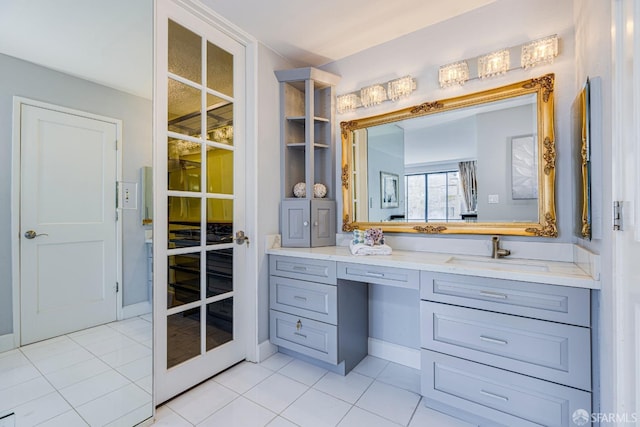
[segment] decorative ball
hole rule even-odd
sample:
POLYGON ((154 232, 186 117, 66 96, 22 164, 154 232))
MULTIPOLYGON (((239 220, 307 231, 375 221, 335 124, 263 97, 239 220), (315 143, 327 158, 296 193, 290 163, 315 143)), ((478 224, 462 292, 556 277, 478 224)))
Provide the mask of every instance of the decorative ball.
POLYGON ((314 197, 317 198, 321 198, 325 197, 327 193, 327 189, 325 185, 320 183, 316 183, 315 185, 314 183, 314 197))
POLYGON ((302 198, 306 197, 306 185, 304 182, 300 182, 296 184, 295 185, 293 189, 293 193, 295 197, 302 198))

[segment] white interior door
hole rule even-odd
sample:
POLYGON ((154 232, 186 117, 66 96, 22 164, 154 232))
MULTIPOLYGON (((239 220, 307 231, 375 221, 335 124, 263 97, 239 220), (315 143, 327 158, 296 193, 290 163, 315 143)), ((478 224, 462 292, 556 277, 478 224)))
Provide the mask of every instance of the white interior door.
POLYGON ((116 149, 117 131, 116 124, 30 105, 22 104, 21 111, 20 265, 21 345, 116 320, 117 235, 116 230, 116 149))
POLYGON ((640 178, 640 123, 638 119, 640 112, 640 4, 633 0, 615 0, 613 9, 615 21, 613 114, 614 120, 613 163, 613 200, 622 201, 622 229, 613 233, 613 287, 616 298, 614 310, 616 323, 615 347, 617 414, 630 424, 640 425, 640 262, 640 178))
POLYGON ((237 233, 245 229, 245 183, 244 122, 245 88, 244 72, 245 52, 243 45, 171 2, 163 2, 158 6, 156 42, 156 139, 154 167, 154 182, 156 186, 154 229, 154 330, 156 346, 154 352, 154 379, 156 404, 163 402, 246 358, 248 298, 246 275, 247 243, 234 240, 237 233))

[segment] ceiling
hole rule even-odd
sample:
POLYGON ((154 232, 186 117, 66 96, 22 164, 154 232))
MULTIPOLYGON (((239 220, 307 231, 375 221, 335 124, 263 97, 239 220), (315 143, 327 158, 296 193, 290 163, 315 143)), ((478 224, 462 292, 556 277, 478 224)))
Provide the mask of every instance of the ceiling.
MULTIPOLYGON (((152 0, 0 0, 0 52, 63 72, 150 99, 152 91, 152 0)), ((491 3, 496 0, 325 0, 312 2, 308 0, 200 0, 206 5, 244 31, 292 62, 296 66, 318 66, 342 58, 491 3)))

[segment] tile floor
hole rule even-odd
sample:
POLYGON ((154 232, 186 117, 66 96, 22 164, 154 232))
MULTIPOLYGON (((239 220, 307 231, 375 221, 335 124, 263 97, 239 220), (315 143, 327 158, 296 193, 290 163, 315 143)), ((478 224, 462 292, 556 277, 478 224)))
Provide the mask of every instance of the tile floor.
POLYGON ((152 355, 151 345, 152 339, 151 315, 145 315, 88 329, 29 345, 0 354, 0 417, 11 412, 15 412, 15 427, 45 426, 50 427, 99 426, 130 427, 133 423, 151 415, 152 355))
POLYGON ((192 426, 247 427, 333 426, 346 427, 395 427, 400 426, 419 427, 471 427, 472 425, 424 407, 419 396, 420 380, 419 371, 378 358, 367 356, 352 372, 343 377, 280 353, 276 354, 259 364, 243 362, 218 375, 157 408, 155 426, 187 427, 192 426))

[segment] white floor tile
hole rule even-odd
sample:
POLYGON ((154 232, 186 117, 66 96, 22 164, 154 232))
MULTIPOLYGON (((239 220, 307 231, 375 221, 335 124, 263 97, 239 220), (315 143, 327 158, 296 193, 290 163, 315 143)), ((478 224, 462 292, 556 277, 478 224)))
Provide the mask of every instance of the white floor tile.
POLYGON ((378 376, 390 362, 386 360, 371 356, 367 356, 352 370, 358 373, 374 378, 378 376))
POLYGON ((97 356, 102 356, 112 352, 130 347, 136 344, 136 342, 127 336, 114 331, 113 336, 100 340, 81 345, 93 354, 97 356))
POLYGON ((154 376, 150 375, 134 382, 137 385, 148 393, 152 395, 152 389, 153 377, 154 376))
POLYGON ((95 358, 96 357, 80 346, 74 343, 78 348, 49 357, 43 358, 33 361, 33 363, 42 373, 46 374, 55 372, 72 366, 84 361, 95 358))
POLYGON ((65 336, 61 336, 53 339, 40 342, 21 347, 20 350, 26 355, 28 359, 35 363, 36 361, 47 360, 53 357, 68 354, 83 348, 80 345, 65 336))
POLYGON ((131 384, 100 397, 76 408, 80 415, 92 426, 103 426, 118 419, 148 403, 151 404, 151 396, 133 384, 131 384))
POLYGON ((276 413, 280 413, 304 393, 308 390, 309 387, 282 375, 275 373, 245 393, 244 396, 257 403, 276 413))
POLYGON ((156 410, 155 421, 152 425, 154 427, 192 427, 193 425, 173 411, 167 406, 163 405, 156 410))
POLYGON ((216 376, 215 381, 240 394, 244 393, 270 376, 273 372, 256 364, 249 362, 242 362, 216 376))
POLYGON ((132 381, 137 381, 152 374, 152 368, 153 364, 151 355, 146 357, 142 358, 116 368, 117 371, 128 378, 132 381))
POLYGON ((72 409, 66 401, 55 391, 46 395, 30 401, 14 408, 16 416, 16 426, 21 427, 27 427, 34 426, 51 419, 72 409))
POLYGON ((31 365, 31 363, 27 357, 18 349, 14 349, 0 354, 0 374, 4 372, 12 370, 19 367, 27 365, 31 365))
POLYGON ((281 416, 303 427, 317 427, 336 426, 347 413, 352 406, 343 401, 316 390, 310 389, 283 412, 281 416))
POLYGON ((146 321, 151 323, 153 321, 153 317, 152 313, 147 313, 149 314, 141 315, 140 314, 139 318, 146 321))
POLYGON ((52 385, 59 390, 105 372, 112 369, 107 364, 96 358, 93 358, 52 373, 46 374, 45 376, 52 385))
POLYGON ((106 427, 129 427, 134 426, 145 420, 149 419, 152 415, 152 405, 150 401, 149 403, 142 406, 133 411, 128 413, 120 418, 106 425, 106 427))
POLYGON ((152 324, 146 321, 136 317, 137 318, 133 318, 117 322, 106 325, 124 334, 129 336, 133 334, 136 334, 147 331, 151 331, 152 327, 152 324))
POLYGON ((152 355, 151 349, 135 342, 133 344, 127 347, 118 349, 112 352, 100 356, 100 359, 111 366, 116 368, 135 361, 152 355))
POLYGON ((316 383, 313 387, 316 389, 324 392, 347 402, 353 404, 360 398, 373 381, 373 378, 362 375, 351 371, 348 375, 344 376, 329 372, 316 383))
MULTIPOLYGON (((354 406, 338 425, 338 427, 398 427, 401 425, 369 412, 355 406, 354 406)), ((421 424, 422 427, 426 426, 443 427, 438 424, 421 424)))
POLYGON ((88 425, 80 416, 75 410, 70 410, 50 419, 38 425, 38 427, 88 427, 88 425))
POLYGON ((216 412, 199 425, 198 423, 198 427, 242 426, 261 427, 267 425, 270 421, 276 417, 276 414, 260 406, 241 396, 223 408, 216 412))
POLYGON ((44 377, 39 377, 13 386, 0 391, 0 411, 11 409, 30 401, 54 392, 54 388, 46 381, 44 377))
POLYGON ((143 330, 142 329, 128 334, 126 335, 129 337, 133 340, 139 343, 147 342, 153 339, 153 333, 151 329, 143 330))
POLYGON ((278 352, 271 356, 267 359, 260 363, 260 366, 262 366, 273 371, 277 371, 293 360, 293 357, 278 352))
POLYGON ((279 416, 275 418, 266 426, 269 427, 298 427, 297 425, 279 416))
POLYGON ((406 366, 390 362, 378 376, 377 380, 415 393, 420 394, 421 390, 421 382, 420 371, 406 366))
POLYGON ((424 405, 424 402, 420 402, 410 423, 408 427, 420 427, 428 425, 432 425, 440 427, 477 427, 477 426, 447 415, 429 408, 424 405))
POLYGON ((80 345, 85 347, 88 346, 122 336, 121 333, 105 325, 104 325, 68 334, 68 337, 80 345))
POLYGON ((106 394, 130 384, 129 380, 117 372, 112 370, 107 371, 82 381, 65 388, 60 389, 59 392, 69 403, 75 407, 79 406, 106 394))
POLYGON ((166 405, 180 416, 193 424, 198 424, 217 411, 238 397, 238 394, 214 381, 210 380, 205 383, 170 401, 166 405))
POLYGON ((310 386, 314 384, 328 372, 327 370, 296 359, 286 365, 277 372, 289 377, 297 381, 310 386))
POLYGON ((375 381, 355 405, 359 407, 402 425, 407 425, 410 420, 419 401, 419 395, 390 385, 375 381))
POLYGON ((31 364, 27 364, 25 365, 19 366, 9 370, 0 371, 0 390, 1 390, 17 385, 36 378, 41 377, 41 373, 31 364))

